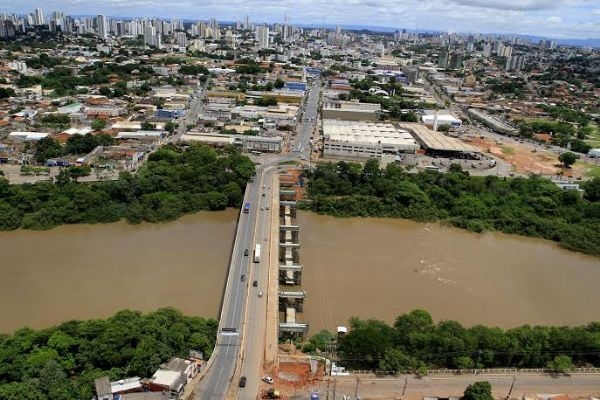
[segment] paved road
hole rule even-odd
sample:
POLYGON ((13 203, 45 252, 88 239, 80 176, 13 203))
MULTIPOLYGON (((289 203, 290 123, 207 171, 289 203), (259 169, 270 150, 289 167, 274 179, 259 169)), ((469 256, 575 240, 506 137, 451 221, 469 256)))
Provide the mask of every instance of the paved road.
MULTIPOLYGON (((495 398, 521 398, 524 394, 531 395, 538 393, 566 393, 578 396, 598 395, 600 391, 600 376, 596 374, 574 374, 570 376, 561 376, 555 377, 543 374, 529 373, 510 375, 491 374, 479 375, 436 375, 419 378, 409 375, 400 376, 396 378, 377 378, 370 376, 350 376, 333 378, 328 382, 321 382, 317 388, 322 398, 337 399, 355 399, 355 396, 365 399, 420 399, 424 396, 437 396, 441 397, 456 396, 461 396, 468 385, 474 382, 484 380, 490 382, 495 398)), ((309 393, 298 393, 297 399, 309 399, 309 393)))
MULTIPOLYGON (((219 329, 219 333, 213 356, 213 363, 196 391, 196 399, 202 400, 215 399, 221 400, 226 398, 238 359, 242 325, 243 314, 249 280, 241 280, 242 275, 248 277, 252 260, 252 254, 254 246, 254 230, 261 212, 258 205, 260 192, 258 183, 249 183, 245 193, 244 202, 251 202, 251 208, 248 214, 240 213, 235 242, 230 263, 230 269, 223 299, 219 329), (232 335, 227 332, 222 332, 222 328, 232 328, 237 331, 232 335), (244 249, 249 249, 249 256, 244 256, 244 249)), ((263 172, 260 168, 256 180, 261 177, 263 172)))
POLYGON ((245 376, 247 380, 247 387, 234 390, 236 399, 248 400, 255 399, 258 392, 261 376, 264 352, 266 328, 267 296, 269 261, 268 245, 271 241, 271 210, 265 209, 271 206, 272 199, 270 195, 272 191, 271 185, 274 172, 276 168, 270 167, 265 170, 257 184, 260 189, 261 193, 265 193, 265 197, 260 197, 260 215, 256 222, 255 238, 262 243, 263 248, 260 263, 253 263, 249 276, 249 294, 247 299, 244 329, 242 356, 240 370, 240 376, 245 376), (263 291, 263 297, 258 297, 259 291, 263 291), (254 280, 258 281, 256 287, 252 286, 254 280))
MULTIPOLYGON (((243 200, 252 204, 250 213, 240 215, 220 319, 220 331, 224 328, 235 328, 237 335, 219 334, 213 357, 212 364, 196 390, 196 399, 225 399, 230 389, 236 399, 255 399, 258 393, 262 369, 262 359, 264 352, 266 301, 265 296, 258 298, 258 292, 266 288, 268 268, 268 260, 265 253, 258 264, 252 263, 252 253, 255 243, 261 243, 264 248, 270 232, 270 213, 260 209, 270 204, 271 181, 277 162, 291 160, 299 156, 305 159, 310 157, 310 137, 317 119, 317 110, 321 84, 317 83, 310 88, 303 122, 294 141, 292 155, 273 157, 258 167, 254 182, 249 183, 243 200), (246 376, 246 388, 238 388, 238 381, 232 382, 234 376, 246 376), (249 249, 249 257, 242 256, 245 248, 249 249), (257 287, 251 286, 254 280, 258 281, 257 287), (239 360, 238 372, 236 375, 236 364, 239 360), (241 275, 245 275, 245 281, 241 281, 241 275)), ((189 119, 193 116, 193 111, 188 114, 189 119)))

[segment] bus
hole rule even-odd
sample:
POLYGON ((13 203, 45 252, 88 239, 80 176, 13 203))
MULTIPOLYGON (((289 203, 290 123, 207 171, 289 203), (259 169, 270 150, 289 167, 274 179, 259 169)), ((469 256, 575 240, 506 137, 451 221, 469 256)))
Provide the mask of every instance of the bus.
POLYGON ((250 210, 250 203, 245 203, 243 209, 243 213, 244 213, 248 214, 250 210))
POLYGON ((254 263, 259 263, 260 261, 261 246, 260 244, 256 244, 255 246, 254 255, 254 263))

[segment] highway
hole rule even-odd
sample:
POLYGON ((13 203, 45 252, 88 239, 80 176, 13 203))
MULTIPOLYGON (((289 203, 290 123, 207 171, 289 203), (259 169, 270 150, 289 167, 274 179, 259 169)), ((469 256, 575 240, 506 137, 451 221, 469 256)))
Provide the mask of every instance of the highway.
MULTIPOLYGON (((271 206, 272 178, 278 162, 295 159, 299 155, 303 158, 310 157, 310 137, 317 120, 317 110, 321 86, 318 82, 310 88, 303 120, 293 143, 294 150, 291 154, 270 158, 257 168, 254 181, 248 183, 244 197, 244 203, 252 203, 249 214, 240 213, 221 310, 219 332, 215 348, 208 365, 208 369, 195 391, 195 399, 201 400, 234 398, 238 399, 256 399, 261 376, 265 341, 266 317, 266 293, 269 256, 267 250, 270 237, 270 213, 265 207, 271 206), (260 243, 263 248, 260 263, 253 263, 253 250, 256 243, 260 243), (233 379, 240 376, 246 376, 246 387, 239 388, 239 381, 233 379), (248 256, 243 256, 246 248, 249 252, 248 256), (253 280, 257 280, 257 287, 253 286, 253 280), (259 291, 263 291, 263 297, 258 296, 259 291), (242 274, 245 278, 242 282, 242 274)), ((189 112, 186 118, 194 116, 193 112, 189 112)))

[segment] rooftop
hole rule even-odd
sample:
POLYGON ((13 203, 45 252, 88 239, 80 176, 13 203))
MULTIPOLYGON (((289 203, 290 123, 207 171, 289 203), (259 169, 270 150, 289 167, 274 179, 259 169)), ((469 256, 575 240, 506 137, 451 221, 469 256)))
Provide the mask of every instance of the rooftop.
POLYGON ((327 139, 337 141, 370 143, 374 144, 409 145, 418 145, 413 137, 408 131, 400 129, 390 123, 358 121, 350 121, 327 119, 323 119, 323 134, 327 139))
POLYGON ((442 151, 450 151, 465 152, 480 153, 481 151, 477 148, 471 145, 465 143, 455 138, 449 137, 436 131, 431 130, 423 125, 412 123, 400 123, 401 127, 408 129, 414 134, 416 139, 421 143, 421 145, 427 149, 442 151))

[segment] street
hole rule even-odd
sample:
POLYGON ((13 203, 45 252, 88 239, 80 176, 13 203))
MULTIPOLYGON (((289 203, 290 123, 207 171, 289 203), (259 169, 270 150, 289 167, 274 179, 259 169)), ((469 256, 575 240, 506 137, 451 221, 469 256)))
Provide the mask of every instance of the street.
MULTIPOLYGON (((396 377, 384 378, 378 378, 371 375, 355 375, 339 377, 330 377, 329 381, 320 382, 317 388, 322 399, 343 399, 345 395, 347 399, 401 399, 406 400, 417 399, 421 400, 424 396, 437 397, 458 397, 462 396, 466 387, 477 381, 488 381, 492 386, 494 398, 521 398, 525 395, 534 395, 538 393, 567 393, 573 396, 587 396, 600 394, 600 375, 595 373, 580 373, 569 376, 554 376, 538 373, 516 373, 514 374, 481 374, 447 375, 439 374, 418 378, 413 375, 400 375, 396 377)), ((309 399, 310 391, 293 398, 298 399, 309 399)))

